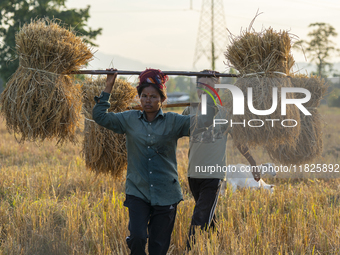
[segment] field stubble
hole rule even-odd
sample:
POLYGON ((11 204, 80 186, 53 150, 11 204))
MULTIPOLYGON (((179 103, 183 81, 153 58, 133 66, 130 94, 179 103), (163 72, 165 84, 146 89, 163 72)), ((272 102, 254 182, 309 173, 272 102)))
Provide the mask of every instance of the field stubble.
MULTIPOLYGON (((85 168, 85 163, 80 153, 81 145, 65 144, 61 147, 56 146, 56 141, 46 141, 40 144, 29 143, 18 144, 12 134, 7 133, 3 119, 0 120, 0 254, 129 254, 125 239, 128 234, 128 211, 123 205, 124 197, 124 180, 115 180, 109 176, 96 176, 85 168)), ((280 176, 285 178, 265 179, 266 182, 276 184, 273 196, 263 191, 244 190, 233 193, 228 189, 224 197, 220 197, 217 209, 218 231, 198 234, 196 243, 190 254, 340 254, 340 179, 327 179, 301 178, 306 176, 280 176)), ((186 177, 188 138, 182 138, 178 145, 178 166, 179 176, 185 200, 179 204, 169 254, 183 254, 194 202, 190 193, 186 177)), ((324 131, 324 147, 323 158, 316 163, 339 164, 340 142, 340 110, 332 108, 321 108, 326 125, 324 131)), ((228 148, 228 164, 247 163, 229 141, 228 148)), ((262 149, 252 151, 258 163, 269 162, 269 158, 262 149)))

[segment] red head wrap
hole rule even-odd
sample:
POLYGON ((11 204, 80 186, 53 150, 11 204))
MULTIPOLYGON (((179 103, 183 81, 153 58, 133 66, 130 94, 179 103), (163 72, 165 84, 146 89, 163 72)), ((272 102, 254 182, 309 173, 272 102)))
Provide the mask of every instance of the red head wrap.
POLYGON ((146 70, 142 72, 139 76, 139 86, 143 83, 151 83, 156 85, 161 89, 166 88, 165 84, 168 80, 168 76, 164 74, 161 70, 155 69, 146 69, 146 70))

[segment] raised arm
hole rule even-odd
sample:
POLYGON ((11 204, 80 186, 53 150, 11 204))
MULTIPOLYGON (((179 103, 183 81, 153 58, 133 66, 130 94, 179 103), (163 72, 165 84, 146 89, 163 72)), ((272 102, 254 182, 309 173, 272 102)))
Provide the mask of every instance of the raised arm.
MULTIPOLYGON (((117 133, 125 133, 124 123, 124 119, 121 113, 107 112, 110 107, 110 103, 109 101, 113 86, 117 76, 116 72, 115 74, 111 75, 107 75, 106 86, 105 88, 99 97, 95 97, 96 104, 93 109, 92 114, 93 119, 96 123, 117 133)), ((105 69, 108 71, 112 71, 115 69, 105 69)))

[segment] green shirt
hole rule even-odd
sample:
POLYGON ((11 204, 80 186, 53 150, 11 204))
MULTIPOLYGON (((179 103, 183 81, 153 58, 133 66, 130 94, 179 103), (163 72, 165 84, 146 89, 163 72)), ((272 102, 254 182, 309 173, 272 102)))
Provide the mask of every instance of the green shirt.
MULTIPOLYGON (((185 116, 171 112, 165 113, 160 109, 155 119, 151 122, 147 121, 144 112, 137 110, 126 111, 118 113, 108 112, 107 110, 110 106, 109 99, 111 94, 103 92, 99 97, 95 97, 96 104, 93 110, 93 118, 96 123, 117 133, 126 134, 126 143, 128 158, 127 174, 126 179, 126 194, 132 195, 140 198, 152 205, 158 205, 162 206, 177 203, 183 199, 180 185, 178 179, 176 155, 177 141, 181 137, 189 135, 190 124, 192 127, 191 116, 185 116)), ((195 119, 198 127, 208 126, 212 124, 215 109, 208 107, 207 115, 202 115, 195 119), (214 109, 212 113, 210 109, 214 109)))

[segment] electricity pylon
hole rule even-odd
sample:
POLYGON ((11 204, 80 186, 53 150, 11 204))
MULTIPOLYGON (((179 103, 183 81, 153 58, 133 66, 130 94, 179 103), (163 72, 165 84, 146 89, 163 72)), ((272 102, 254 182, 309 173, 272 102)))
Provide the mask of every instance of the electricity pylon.
POLYGON ((223 58, 223 53, 226 49, 228 38, 227 30, 224 13, 223 0, 202 0, 202 5, 199 24, 195 53, 194 60, 193 64, 194 68, 199 59, 204 56, 210 61, 212 70, 215 70, 215 61, 219 58, 223 58))

